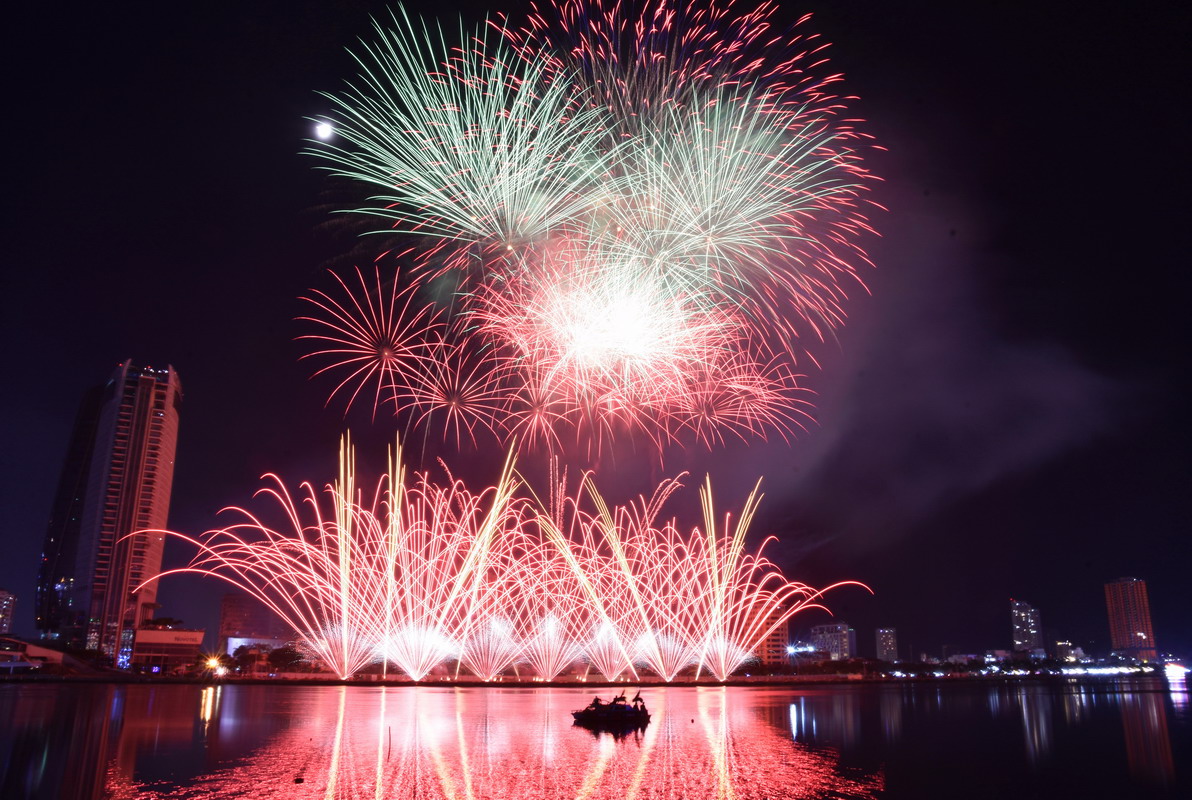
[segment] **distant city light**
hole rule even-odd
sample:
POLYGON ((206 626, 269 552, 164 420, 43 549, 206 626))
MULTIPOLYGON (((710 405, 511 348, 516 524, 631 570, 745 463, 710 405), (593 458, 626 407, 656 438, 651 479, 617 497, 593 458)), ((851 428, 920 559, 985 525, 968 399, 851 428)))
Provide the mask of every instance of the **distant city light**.
POLYGON ((1154 671, 1154 667, 1144 666, 1122 666, 1065 667, 1058 671, 1064 675, 1112 675, 1131 674, 1150 673, 1154 671))

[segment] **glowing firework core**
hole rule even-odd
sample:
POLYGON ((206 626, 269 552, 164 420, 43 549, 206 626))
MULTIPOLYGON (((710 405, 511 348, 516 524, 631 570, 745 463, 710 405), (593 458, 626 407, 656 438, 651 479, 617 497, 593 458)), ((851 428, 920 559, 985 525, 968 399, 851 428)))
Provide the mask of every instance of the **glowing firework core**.
POLYGON ((571 358, 582 368, 593 368, 608 372, 620 364, 649 361, 662 352, 670 352, 666 344, 684 331, 681 317, 664 306, 660 309, 651 301, 649 290, 639 289, 612 294, 593 294, 589 292, 569 292, 560 297, 549 298, 546 304, 552 315, 547 320, 563 353, 572 353, 571 358))
POLYGON ((724 343, 726 322, 694 314, 682 299, 664 291, 655 279, 631 280, 632 272, 610 272, 590 276, 579 274, 527 294, 517 307, 485 304, 477 315, 486 322, 485 330, 496 332, 515 343, 518 351, 543 371, 577 390, 628 396, 642 392, 641 381, 648 380, 656 384, 648 391, 656 395, 663 386, 681 386, 692 362, 707 363, 717 357, 715 349, 724 343))

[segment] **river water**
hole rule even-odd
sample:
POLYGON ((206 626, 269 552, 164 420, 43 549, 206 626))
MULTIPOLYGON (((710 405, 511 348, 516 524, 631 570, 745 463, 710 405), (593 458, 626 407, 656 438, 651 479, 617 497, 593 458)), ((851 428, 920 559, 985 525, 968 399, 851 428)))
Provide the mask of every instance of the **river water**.
POLYGON ((331 798, 567 799, 940 798, 1192 797, 1192 730, 1187 691, 1160 679, 1092 683, 993 683, 953 681, 812 687, 646 688, 643 692, 654 718, 644 731, 618 736, 573 727, 569 711, 585 706, 595 691, 581 688, 470 688, 270 685, 0 684, 0 797, 6 798, 331 798))

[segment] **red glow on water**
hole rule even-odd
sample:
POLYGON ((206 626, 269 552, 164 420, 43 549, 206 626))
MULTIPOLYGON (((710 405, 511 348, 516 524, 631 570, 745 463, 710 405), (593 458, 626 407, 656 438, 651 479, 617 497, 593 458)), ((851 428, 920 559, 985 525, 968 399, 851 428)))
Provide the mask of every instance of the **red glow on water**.
MULTIPOLYGON (((465 691, 424 688, 341 688, 303 690, 301 709, 287 709, 292 724, 252 754, 214 769, 186 790, 184 796, 211 798, 242 797, 249 788, 257 798, 496 798, 514 800, 545 798, 608 799, 662 797, 711 798, 875 798, 884 788, 883 775, 842 771, 835 751, 801 745, 784 728, 734 698, 733 689, 659 690, 648 693, 654 720, 644 731, 620 739, 571 726, 569 711, 590 699, 576 690, 540 690, 534 693, 501 690, 465 691)), ((238 716, 266 713, 267 708, 244 708, 226 691, 204 724, 210 749, 228 759, 238 756, 228 746, 237 737, 238 716)), ((119 761, 110 772, 108 789, 116 799, 138 797, 153 786, 136 781, 130 761, 119 761)))

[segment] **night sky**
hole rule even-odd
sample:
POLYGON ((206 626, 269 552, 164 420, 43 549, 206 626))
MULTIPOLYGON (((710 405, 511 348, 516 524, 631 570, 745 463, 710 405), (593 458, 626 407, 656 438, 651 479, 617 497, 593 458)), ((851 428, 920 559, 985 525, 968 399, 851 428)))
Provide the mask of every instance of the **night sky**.
MULTIPOLYGON (((838 340, 813 348, 824 369, 808 373, 818 420, 796 439, 667 452, 664 468, 631 453, 598 467, 597 481, 614 496, 645 491, 666 474, 693 473, 670 512, 696 520, 696 482, 710 470, 722 509, 737 506, 760 475, 766 496, 753 532, 781 537, 768 553, 793 577, 816 585, 855 577, 876 591, 840 590, 827 603, 858 631, 862 655, 873 655, 873 628, 892 625, 915 652, 976 652, 1009 646, 1009 597, 1039 607, 1048 641, 1066 637, 1098 654, 1109 650, 1102 583, 1126 575, 1147 580, 1159 649, 1192 654, 1186 591, 1192 511, 1189 439, 1188 234, 1188 17, 1181 4, 971 4, 936 2, 784 2, 782 20, 810 12, 866 130, 889 150, 871 152, 878 232, 864 244, 878 268, 864 272, 869 292, 854 291, 838 340)), ((354 72, 344 48, 367 36, 380 2, 147 3, 138 13, 111 6, 32 4, 6 12, 3 306, 4 363, 0 586, 18 594, 17 633, 33 635, 33 580, 77 402, 121 361, 177 367, 185 392, 170 527, 194 535, 214 525, 221 506, 248 503, 263 473, 274 470, 293 482, 331 478, 338 436, 347 426, 361 445, 361 472, 371 474, 396 432, 393 421, 323 405, 330 387, 300 362, 299 296, 312 287, 329 288, 327 269, 366 265, 371 257, 330 215, 335 187, 299 151, 324 103, 315 91, 338 89, 354 72)), ((223 586, 185 577, 163 585, 160 612, 214 630, 223 586)), ((460 454, 410 433, 412 460, 432 468, 436 455, 475 479, 493 480, 501 453, 460 454)), ((448 23, 482 19, 485 9, 420 3, 448 23)), ((176 541, 167 549, 167 565, 182 565, 190 554, 176 541)), ((796 629, 828 621, 818 612, 796 618, 796 629)), ((516 15, 525 7, 505 1, 486 9, 516 15)))

